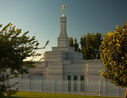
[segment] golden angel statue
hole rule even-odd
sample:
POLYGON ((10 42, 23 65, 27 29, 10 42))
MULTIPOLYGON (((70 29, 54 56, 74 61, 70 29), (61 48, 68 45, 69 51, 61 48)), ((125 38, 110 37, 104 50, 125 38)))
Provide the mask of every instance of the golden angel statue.
POLYGON ((64 16, 64 13, 65 5, 62 5, 62 16, 64 16))

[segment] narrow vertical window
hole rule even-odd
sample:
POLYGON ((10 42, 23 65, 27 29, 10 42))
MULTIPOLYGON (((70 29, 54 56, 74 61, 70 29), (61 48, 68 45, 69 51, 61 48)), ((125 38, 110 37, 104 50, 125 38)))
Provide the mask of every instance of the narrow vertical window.
POLYGON ((77 80, 77 76, 75 74, 74 79, 75 80, 77 80))
POLYGON ((80 80, 83 81, 84 80, 84 76, 80 76, 80 80))
POLYGON ((85 91, 85 85, 84 76, 82 74, 80 77, 81 85, 81 89, 80 87, 81 92, 85 91))
POLYGON ((68 84, 68 92, 72 91, 71 90, 71 75, 69 75, 67 76, 68 84))
POLYGON ((77 91, 77 77, 78 76, 74 75, 74 91, 77 91))
POLYGON ((69 74, 67 77, 67 80, 71 80, 71 76, 69 74))

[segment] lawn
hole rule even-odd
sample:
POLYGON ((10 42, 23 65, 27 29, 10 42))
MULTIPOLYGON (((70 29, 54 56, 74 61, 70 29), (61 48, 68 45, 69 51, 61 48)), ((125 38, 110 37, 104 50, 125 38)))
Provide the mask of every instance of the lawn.
MULTIPOLYGON (((14 96, 10 98, 121 98, 119 97, 105 97, 95 96, 91 96, 77 95, 64 94, 60 94, 48 93, 44 93, 30 92, 20 92, 16 93, 15 95, 12 95, 14 96)), ((6 97, 5 96, 5 98, 6 98, 6 97)))

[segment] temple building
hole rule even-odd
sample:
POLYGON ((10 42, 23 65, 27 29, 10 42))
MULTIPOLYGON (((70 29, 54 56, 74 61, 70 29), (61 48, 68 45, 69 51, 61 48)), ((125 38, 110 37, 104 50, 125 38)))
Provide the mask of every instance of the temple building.
POLYGON ((49 51, 45 52, 44 56, 44 60, 41 64, 40 62, 40 66, 43 66, 42 71, 43 79, 46 80, 59 80, 57 81, 63 80, 67 80, 72 81, 70 80, 77 81, 83 81, 83 83, 88 83, 88 79, 89 80, 91 79, 95 81, 96 80, 99 78, 99 71, 104 69, 103 68, 102 63, 101 64, 100 60, 83 60, 82 57, 83 57, 82 53, 76 52, 75 52, 73 48, 69 46, 69 38, 67 34, 66 24, 67 22, 67 18, 64 14, 64 4, 62 7, 63 13, 62 11, 62 16, 60 18, 60 33, 57 39, 57 47, 52 47, 52 51, 49 51))
POLYGON ((101 78, 99 74, 99 71, 104 71, 104 67, 101 61, 96 59, 97 60, 83 60, 82 57, 83 57, 82 53, 76 52, 75 52, 73 48, 69 46, 69 38, 67 34, 66 23, 67 25, 67 18, 64 14, 64 10, 65 6, 63 4, 62 9, 62 15, 60 18, 60 33, 57 39, 57 45, 56 47, 52 47, 52 51, 49 51, 45 52, 44 57, 44 61, 36 63, 37 67, 31 70, 30 71, 30 75, 32 76, 34 75, 40 79, 40 75, 42 77, 41 82, 37 81, 38 85, 40 82, 40 85, 37 89, 41 86, 41 91, 52 91, 57 92, 55 91, 68 92, 82 92, 85 94, 99 94, 104 95, 108 94, 111 95, 111 92, 115 92, 114 95, 116 92, 120 95, 122 94, 121 92, 122 88, 118 88, 110 83, 104 79, 101 78))
MULTIPOLYGON (((85 69, 85 63, 84 65, 85 61, 83 60, 82 59, 82 53, 77 52, 73 51, 75 50, 69 46, 69 38, 67 34, 66 27, 67 19, 65 15, 64 16, 64 11, 63 12, 63 13, 61 17, 60 18, 60 33, 58 38, 57 39, 57 47, 52 47, 52 51, 48 51, 46 52, 45 53, 44 65, 46 69, 45 70, 44 76, 46 79, 63 80, 74 78, 77 80, 81 78, 84 79, 85 69), (72 76, 73 74, 73 78, 72 76)), ((63 9, 64 10, 64 7, 63 9)))

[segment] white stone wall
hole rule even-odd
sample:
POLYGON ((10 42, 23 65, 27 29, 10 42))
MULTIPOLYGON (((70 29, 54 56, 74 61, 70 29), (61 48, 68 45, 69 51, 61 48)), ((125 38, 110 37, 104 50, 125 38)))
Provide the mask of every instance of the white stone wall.
POLYGON ((63 66, 61 62, 53 62, 49 61, 51 62, 47 62, 47 68, 46 66, 47 75, 47 79, 54 80, 63 80, 63 66))

